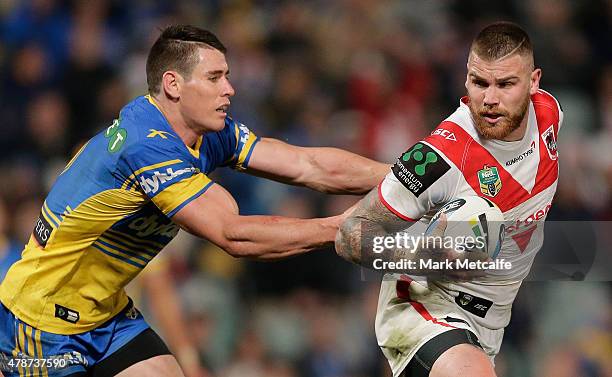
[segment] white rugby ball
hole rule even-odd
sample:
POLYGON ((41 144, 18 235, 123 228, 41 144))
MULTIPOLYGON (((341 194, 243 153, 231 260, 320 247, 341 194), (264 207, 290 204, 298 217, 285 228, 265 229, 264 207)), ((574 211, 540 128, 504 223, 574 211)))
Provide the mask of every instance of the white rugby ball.
POLYGON ((431 219, 426 231, 426 235, 430 235, 437 225, 441 214, 445 212, 447 219, 447 226, 444 232, 444 241, 453 242, 453 247, 459 251, 468 250, 474 250, 485 252, 494 260, 498 255, 503 242, 505 229, 504 222, 504 217, 500 209, 491 201, 485 198, 477 196, 466 196, 453 199, 440 208, 431 219))

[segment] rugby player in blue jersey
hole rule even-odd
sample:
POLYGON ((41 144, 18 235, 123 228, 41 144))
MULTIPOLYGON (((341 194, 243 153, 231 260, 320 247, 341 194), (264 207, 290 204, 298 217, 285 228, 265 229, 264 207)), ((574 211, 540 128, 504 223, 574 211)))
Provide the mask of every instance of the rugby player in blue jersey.
POLYGON ((47 196, 31 237, 19 261, 10 268, 0 288, 0 363, 6 376, 31 375, 56 376, 182 376, 179 366, 157 334, 152 331, 126 295, 124 288, 176 234, 180 228, 214 243, 233 256, 268 260, 287 257, 332 244, 344 215, 315 219, 300 219, 270 216, 240 216, 234 197, 207 177, 216 167, 225 166, 295 185, 300 185, 330 193, 365 193, 375 186, 388 171, 388 166, 338 149, 296 147, 277 140, 258 137, 245 126, 227 115, 234 90, 228 78, 229 72, 224 46, 212 33, 192 26, 172 26, 165 29, 150 51, 147 62, 148 95, 137 98, 124 107, 115 121, 105 130, 91 139, 66 166, 47 196))

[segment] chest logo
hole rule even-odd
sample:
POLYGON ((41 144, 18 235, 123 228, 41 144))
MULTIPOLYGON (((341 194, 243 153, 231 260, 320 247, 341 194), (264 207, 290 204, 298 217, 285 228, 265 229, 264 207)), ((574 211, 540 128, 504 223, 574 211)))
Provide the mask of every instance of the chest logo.
POLYGON ((485 165, 482 170, 478 170, 477 174, 480 185, 480 189, 483 194, 490 197, 494 197, 498 194, 502 187, 502 183, 497 167, 489 167, 485 165))
POLYGON ((557 160, 558 156, 557 147, 557 143, 554 131, 554 127, 552 124, 541 136, 544 143, 548 152, 549 156, 552 160, 557 160))
POLYGON ((168 135, 172 136, 172 134, 168 132, 164 131, 154 130, 156 129, 149 129, 150 133, 147 136, 147 138, 154 138, 157 136, 161 137, 162 139, 166 139, 168 138, 167 134, 168 135))

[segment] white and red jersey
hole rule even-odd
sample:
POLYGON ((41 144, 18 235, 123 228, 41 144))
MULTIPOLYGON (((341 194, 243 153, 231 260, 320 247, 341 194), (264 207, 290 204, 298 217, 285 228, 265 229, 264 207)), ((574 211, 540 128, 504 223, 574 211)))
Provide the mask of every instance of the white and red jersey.
POLYGON ((511 306, 522 281, 528 273, 537 252, 543 244, 544 229, 543 224, 554 196, 558 179, 558 158, 556 142, 559 129, 563 120, 563 114, 558 102, 552 95, 540 89, 531 98, 528 111, 527 130, 522 140, 510 142, 484 139, 477 132, 465 97, 461 99, 459 108, 436 128, 432 134, 411 148, 400 157, 379 187, 379 198, 386 207, 400 217, 407 220, 420 221, 415 227, 424 226, 432 215, 445 203, 456 197, 472 195, 484 196, 495 203, 503 212, 506 222, 506 235, 498 258, 513 263, 510 270, 497 270, 476 282, 454 283, 428 282, 450 298, 464 293, 489 300, 493 303, 483 316, 473 318, 475 322, 490 329, 501 329, 509 323, 511 306))

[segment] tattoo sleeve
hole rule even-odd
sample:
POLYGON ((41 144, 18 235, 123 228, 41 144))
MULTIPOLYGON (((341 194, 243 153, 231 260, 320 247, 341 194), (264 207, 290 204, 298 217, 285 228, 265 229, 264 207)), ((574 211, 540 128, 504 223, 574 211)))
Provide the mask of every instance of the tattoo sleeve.
POLYGON ((406 272, 416 275, 425 275, 431 277, 443 277, 463 280, 483 275, 483 271, 446 269, 433 269, 419 262, 428 260, 441 261, 460 259, 466 259, 470 261, 485 261, 489 256, 485 253, 474 253, 470 252, 460 255, 453 249, 448 249, 431 242, 431 237, 423 237, 420 232, 408 230, 414 223, 403 220, 386 208, 379 200, 377 190, 373 190, 359 202, 354 212, 345 220, 337 234, 335 242, 337 254, 349 261, 370 269, 381 269, 374 263, 383 261, 388 262, 409 261, 414 264, 406 272), (392 240, 388 244, 382 240, 392 240))
MULTIPOLYGON (((345 221, 341 226, 336 238, 336 249, 338 254, 345 259, 352 262, 368 268, 372 268, 372 261, 378 257, 373 251, 374 247, 373 242, 376 237, 382 237, 392 235, 404 230, 413 224, 402 219, 387 209, 379 200, 377 191, 375 188, 361 200, 353 213, 345 221)), ((391 249, 391 253, 395 254, 400 251, 391 249)))

